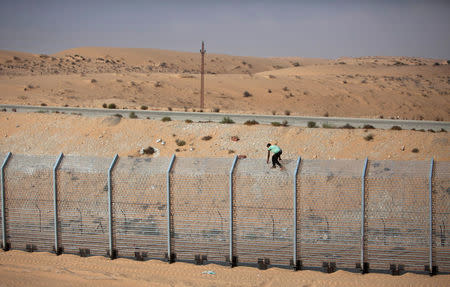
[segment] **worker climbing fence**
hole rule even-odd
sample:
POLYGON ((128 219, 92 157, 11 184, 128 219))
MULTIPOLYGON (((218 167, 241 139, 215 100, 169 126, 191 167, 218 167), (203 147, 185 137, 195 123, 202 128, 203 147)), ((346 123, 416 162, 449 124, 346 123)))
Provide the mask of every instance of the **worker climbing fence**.
POLYGON ((140 158, 126 157, 103 158, 72 156, 37 156, 2 153, 1 194, 2 248, 35 251, 116 257, 133 257, 139 260, 160 259, 170 261, 190 261, 199 264, 210 262, 232 265, 255 265, 263 269, 274 265, 297 269, 319 269, 329 272, 340 269, 362 272, 390 272, 397 275, 403 272, 450 273, 450 267, 450 162, 415 161, 329 160, 282 160, 285 170, 273 169, 261 159, 215 158, 140 158))

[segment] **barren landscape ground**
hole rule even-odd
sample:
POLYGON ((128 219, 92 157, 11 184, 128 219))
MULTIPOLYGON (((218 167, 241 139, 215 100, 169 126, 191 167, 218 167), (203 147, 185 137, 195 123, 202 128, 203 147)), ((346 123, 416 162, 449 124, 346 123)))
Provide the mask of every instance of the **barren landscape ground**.
MULTIPOLYGON (((434 131, 277 127, 269 125, 247 125, 174 121, 163 122, 154 120, 113 117, 91 118, 67 114, 17 113, 0 111, 0 152, 56 155, 60 153, 108 157, 117 153, 121 156, 151 157, 176 155, 182 157, 229 157, 240 155, 265 160, 267 142, 278 143, 283 149, 283 158, 344 159, 431 160, 450 161, 449 137, 447 131, 434 131), (156 152, 152 155, 141 155, 139 150, 153 146, 156 152)), ((206 54, 205 111, 287 115, 406 119, 450 121, 450 67, 447 60, 400 57, 376 57, 328 59, 288 58, 261 58, 206 54)), ((6 104, 93 107, 114 104, 119 108, 199 111, 200 83, 200 54, 149 49, 133 49, 89 47, 68 50, 52 55, 38 55, 9 51, 0 51, 0 103, 6 104)), ((311 271, 292 272, 275 268, 265 271, 244 267, 231 269, 215 265, 199 266, 181 263, 170 265, 155 261, 142 263, 123 259, 112 261, 99 257, 83 258, 66 255, 58 257, 45 253, 28 254, 18 251, 0 252, 0 286, 48 286, 57 282, 59 286, 88 286, 93 282, 98 286, 128 285, 133 286, 284 286, 449 286, 449 275, 440 275, 432 278, 422 275, 408 274, 398 277, 379 274, 358 275, 340 271, 330 275, 311 271), (214 270, 216 275, 202 274, 207 270, 214 270)))

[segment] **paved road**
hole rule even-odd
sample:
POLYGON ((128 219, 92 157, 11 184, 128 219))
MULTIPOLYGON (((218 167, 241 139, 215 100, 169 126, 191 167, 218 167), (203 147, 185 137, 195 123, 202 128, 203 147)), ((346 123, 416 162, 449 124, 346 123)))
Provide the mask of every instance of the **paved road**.
POLYGON ((306 127, 309 122, 314 122, 320 127, 324 124, 336 127, 340 127, 348 124, 356 128, 366 125, 370 125, 380 129, 389 129, 393 126, 399 126, 403 129, 414 129, 418 130, 422 129, 426 130, 431 129, 435 131, 440 131, 441 129, 450 130, 450 122, 426 121, 402 120, 378 119, 352 118, 316 117, 310 117, 271 115, 234 114, 220 113, 213 113, 162 111, 154 111, 132 110, 83 108, 67 107, 30 106, 12 105, 4 105, 0 104, 0 110, 12 111, 28 113, 37 112, 55 113, 56 112, 70 114, 79 114, 84 116, 101 117, 119 114, 124 117, 128 117, 132 111, 140 118, 146 118, 159 120, 165 117, 169 117, 173 120, 184 120, 189 119, 198 122, 205 122, 209 121, 216 122, 220 122, 224 117, 228 117, 237 123, 243 123, 249 120, 255 120, 261 124, 270 124, 273 122, 280 122, 287 121, 289 125, 294 126, 306 127))

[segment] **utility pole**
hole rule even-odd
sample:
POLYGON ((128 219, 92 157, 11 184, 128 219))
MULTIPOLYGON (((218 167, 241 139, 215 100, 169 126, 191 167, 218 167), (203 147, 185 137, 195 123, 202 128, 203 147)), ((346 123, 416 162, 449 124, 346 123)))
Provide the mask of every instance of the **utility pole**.
POLYGON ((204 55, 206 51, 204 48, 204 43, 202 40, 202 49, 200 50, 201 56, 201 92, 200 105, 200 109, 204 109, 204 55))

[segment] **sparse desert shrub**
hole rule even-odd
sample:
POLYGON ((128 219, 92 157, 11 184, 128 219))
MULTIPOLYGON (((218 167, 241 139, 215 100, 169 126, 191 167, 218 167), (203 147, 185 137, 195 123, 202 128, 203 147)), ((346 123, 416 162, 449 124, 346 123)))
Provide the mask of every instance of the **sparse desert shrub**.
POLYGON ((171 121, 171 118, 169 117, 164 117, 161 119, 164 123, 165 122, 171 121))
POLYGON ((354 129, 354 127, 347 123, 346 125, 345 123, 345 125, 340 128, 342 129, 354 129))
POLYGON ((147 106, 143 105, 141 106, 141 110, 146 110, 149 108, 147 106))
POLYGON ((255 125, 260 124, 255 120, 248 120, 243 124, 248 125, 255 125))
POLYGON ((166 108, 169 110, 167 111, 172 111, 172 108, 170 107, 166 108))
POLYGON ((433 129, 428 129, 428 132, 436 133, 435 132, 433 129))
POLYGON ((20 61, 21 60, 18 56, 14 56, 13 59, 16 61, 20 61))
POLYGON ((97 80, 95 79, 91 79, 91 83, 97 83, 97 80))
POLYGON ((440 132, 448 132, 443 128, 441 128, 440 132))
POLYGON ((139 117, 134 113, 136 112, 131 112, 129 115, 129 116, 131 119, 135 119, 139 117))
POLYGON ((35 85, 29 84, 27 86, 28 89, 32 89, 36 87, 33 86, 35 85))
POLYGON ((307 127, 310 128, 316 128, 317 126, 316 127, 316 122, 310 121, 307 123, 307 127))
POLYGON ((117 108, 116 104, 112 103, 108 105, 108 109, 116 109, 117 108))
POLYGON ((185 123, 193 123, 193 121, 189 119, 187 119, 186 118, 185 123))
POLYGON ((285 88, 284 86, 282 90, 285 91, 289 91, 289 89, 286 85, 285 88))
POLYGON ((175 141, 178 147, 179 146, 184 146, 186 143, 184 140, 176 139, 176 141, 175 141))
POLYGON ((399 126, 393 126, 392 125, 391 130, 401 130, 403 129, 399 126))
POLYGON ((109 106, 105 103, 103 103, 102 107, 105 108, 107 108, 109 106))
POLYGON ((276 111, 274 110, 272 110, 272 115, 276 115, 276 111))
POLYGON ((220 109, 218 108, 214 108, 213 107, 212 112, 216 112, 216 113, 220 112, 220 109))
POLYGON ((276 77, 273 75, 272 75, 267 76, 271 79, 275 79, 276 77))
POLYGON ((436 62, 432 65, 437 66, 441 65, 437 62, 436 62))
POLYGON ((376 129, 371 125, 367 124, 362 127, 365 129, 376 129))
POLYGON ((274 126, 281 126, 281 123, 279 122, 271 122, 271 125, 274 126))
POLYGON ((272 90, 270 89, 268 89, 268 93, 272 93, 272 90))
POLYGON ((201 138, 202 140, 207 141, 211 140, 212 138, 212 136, 208 135, 209 136, 205 136, 201 138))
POLYGON ((374 136, 371 134, 369 134, 364 137, 364 138, 366 141, 370 141, 373 140, 374 136))
POLYGON ((145 149, 143 149, 143 153, 146 154, 150 154, 150 155, 155 153, 155 149, 152 147, 150 146, 145 149))
POLYGON ((299 62, 295 62, 291 64, 295 67, 299 67, 300 65, 300 63, 299 62))
POLYGON ((322 128, 332 129, 336 127, 332 125, 327 123, 323 123, 322 126, 322 128))
POLYGON ((120 118, 124 117, 120 114, 114 114, 113 116, 120 118))
POLYGON ((235 151, 233 150, 228 150, 228 153, 231 154, 235 153, 235 151))
POLYGON ((450 64, 450 60, 447 60, 447 64, 450 64))
POLYGON ((45 103, 41 103, 41 106, 47 106, 47 104, 45 103))
POLYGON ((235 122, 229 117, 224 117, 220 123, 225 124, 232 124, 235 122))
POLYGON ((162 87, 162 83, 158 81, 154 84, 154 87, 159 88, 157 87, 162 87))
POLYGON ((116 82, 121 83, 124 81, 121 79, 116 79, 116 82))
POLYGON ((250 97, 253 95, 247 91, 246 90, 243 94, 244 97, 250 97))
POLYGON ((323 116, 325 117, 329 117, 329 113, 327 112, 325 112, 323 116))
POLYGON ((419 151, 419 149, 417 148, 413 148, 412 151, 414 153, 418 153, 419 151))
POLYGON ((288 125, 288 121, 287 120, 283 120, 281 124, 281 126, 287 127, 288 125))
POLYGON ((288 116, 290 115, 290 111, 289 110, 285 110, 284 114, 288 116))

